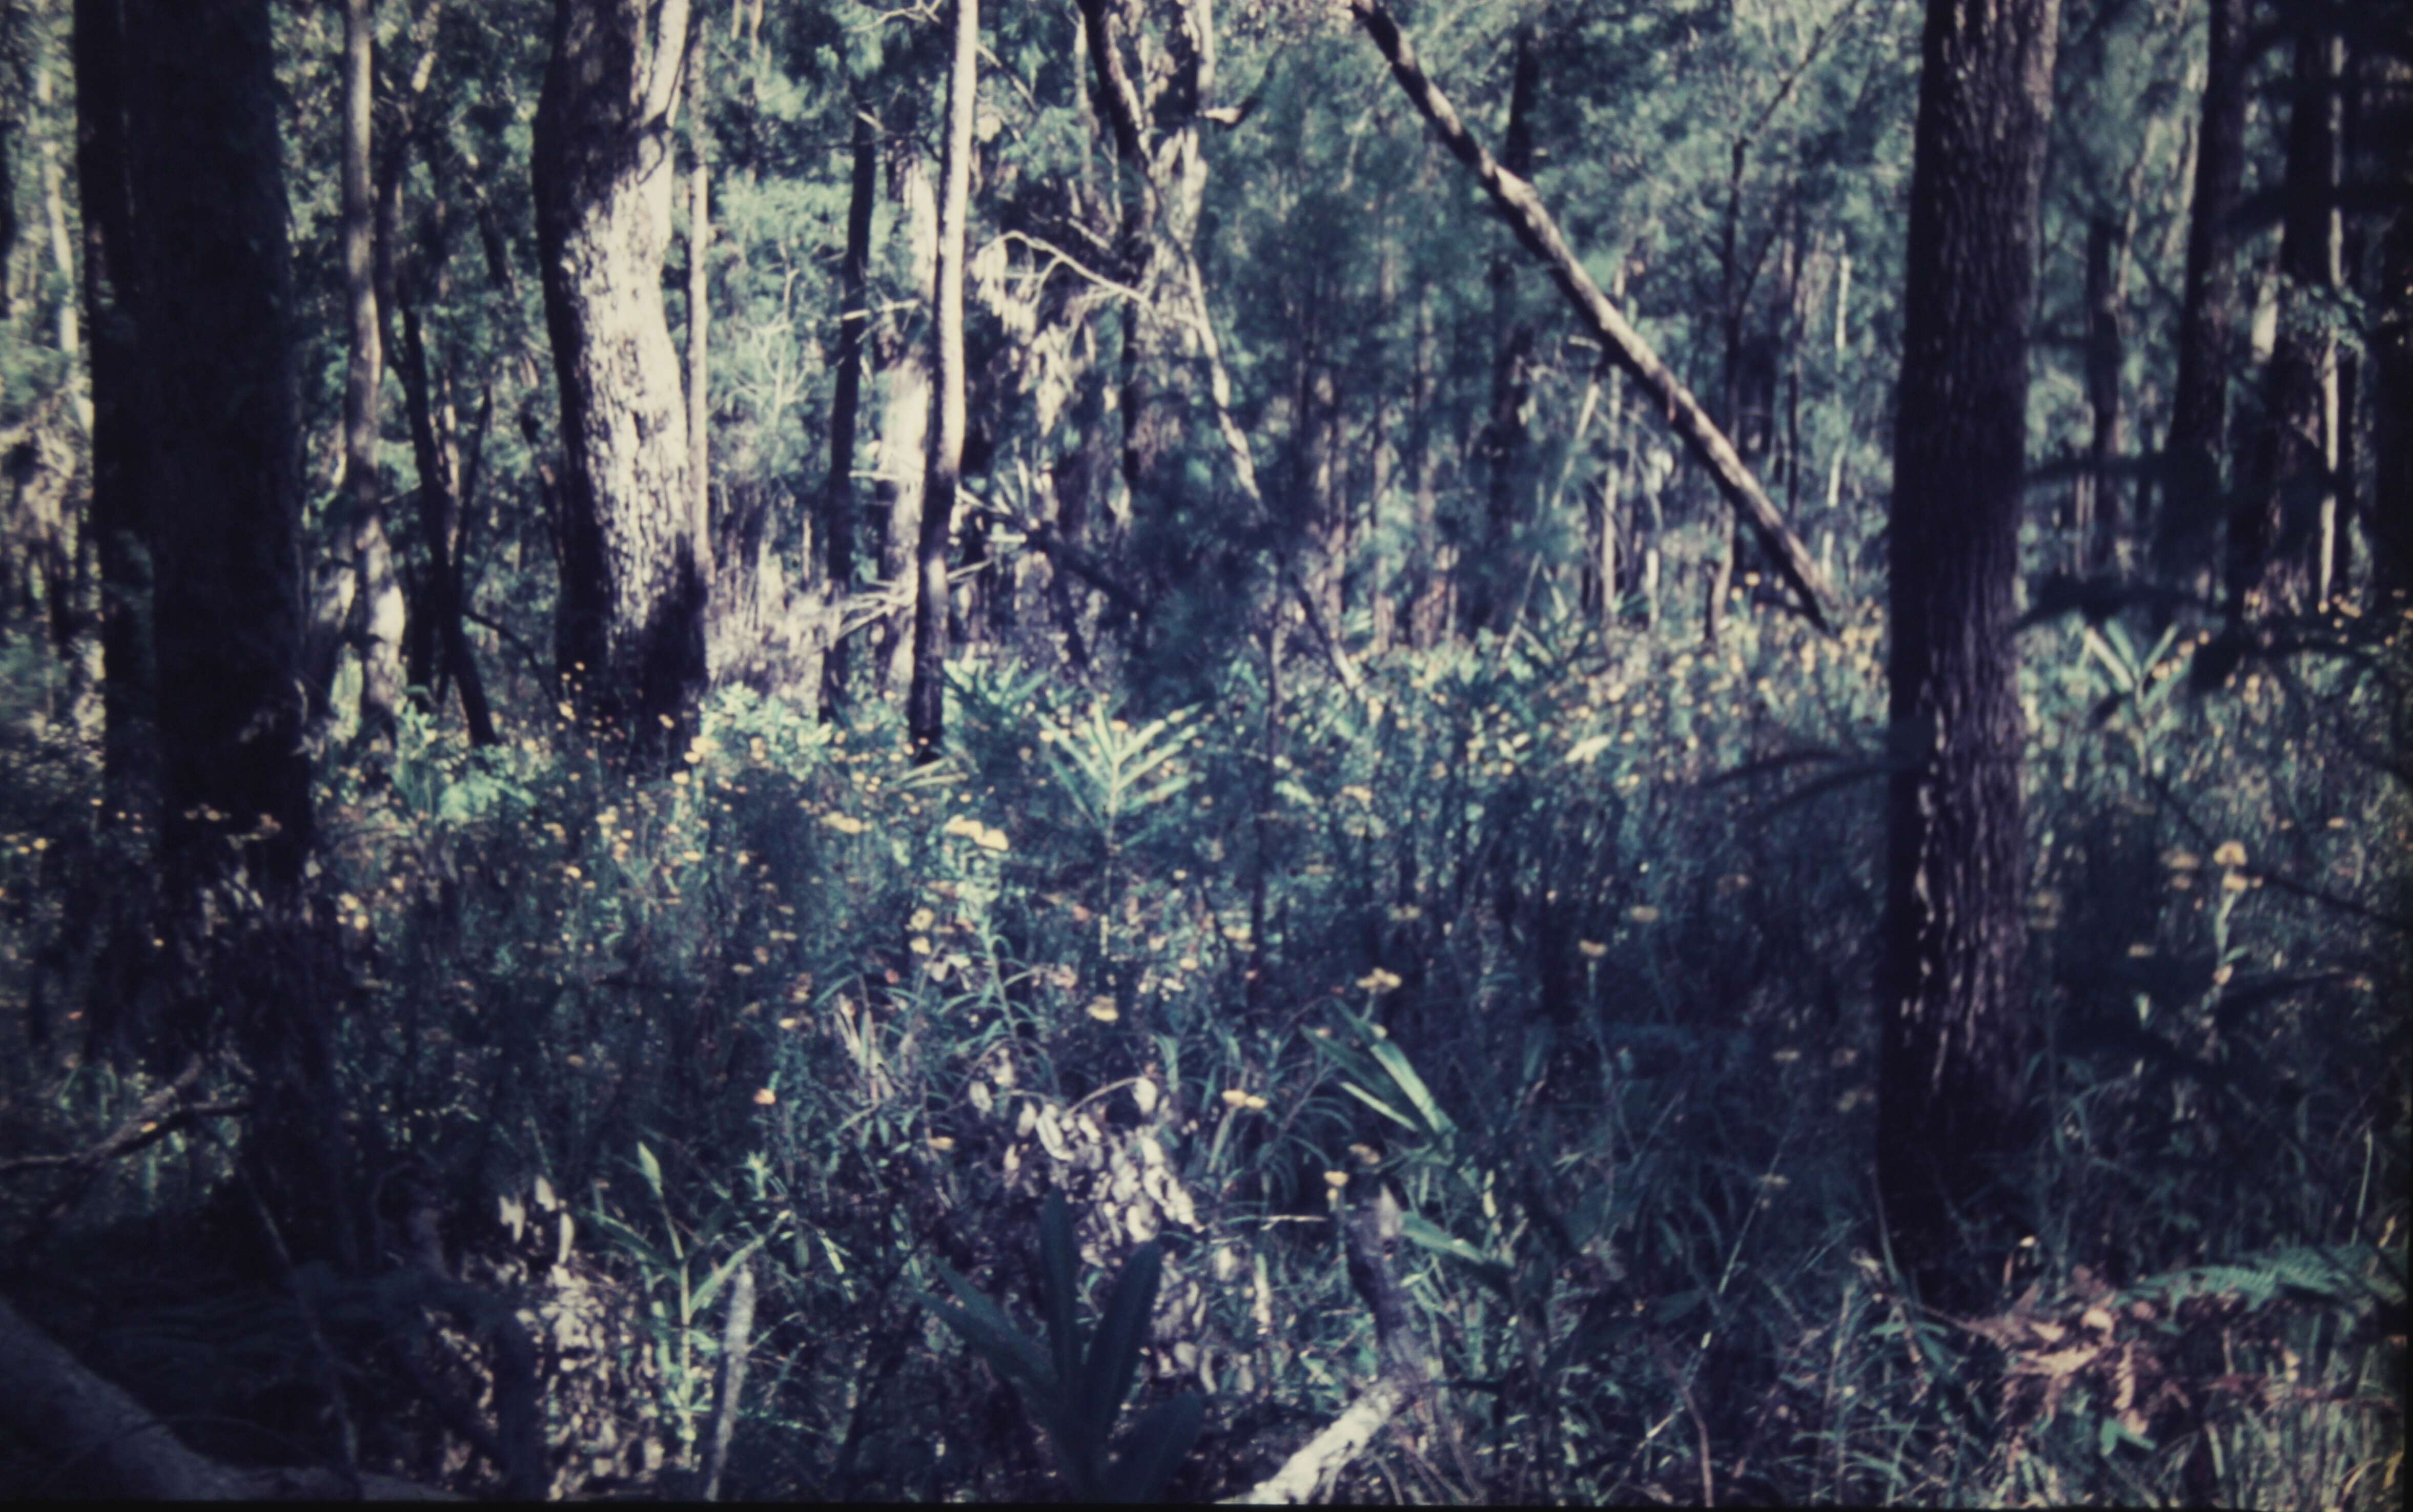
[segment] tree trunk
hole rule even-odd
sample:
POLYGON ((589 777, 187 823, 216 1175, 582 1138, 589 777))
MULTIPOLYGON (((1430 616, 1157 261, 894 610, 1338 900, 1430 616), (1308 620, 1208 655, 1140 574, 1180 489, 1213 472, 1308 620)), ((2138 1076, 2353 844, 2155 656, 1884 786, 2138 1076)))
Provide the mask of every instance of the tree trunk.
POLYGON ((688 0, 556 0, 551 58, 534 122, 531 165, 545 308, 561 402, 565 468, 558 486, 563 553, 559 658, 590 713, 624 728, 639 767, 658 766, 684 743, 705 677, 703 552, 694 536, 688 426, 660 289, 674 175, 671 134, 688 29, 688 0))
POLYGON ((365 738, 389 740, 403 693, 401 649, 403 605, 383 519, 382 491, 377 462, 382 356, 375 275, 376 221, 371 157, 374 34, 374 0, 345 0, 342 174, 342 243, 350 341, 346 384, 344 489, 350 509, 351 569, 355 580, 350 618, 363 671, 359 729, 365 738))
POLYGON ((1965 1311, 1981 1289, 1975 1270, 1955 1259, 1961 1222, 1990 1216, 1994 1163, 2021 1149, 2028 1126, 2022 1080, 2030 1035, 2023 976, 2025 856, 2020 785, 2023 735, 2014 631, 2025 423, 2027 329, 2032 304, 2038 195, 2049 129, 2058 0, 1928 0, 1914 152, 1889 554, 1889 738, 1896 767, 1889 784, 1886 903, 1877 981, 1882 1020, 1878 1182, 1895 1254, 1935 1304, 1965 1311))
POLYGON ((162 771, 161 845, 177 1034, 188 1043, 208 1043, 224 1028, 255 1076, 255 1109, 245 1128, 245 1165, 296 1256, 356 1261, 353 1190, 344 1172, 332 1028, 308 980, 311 940, 299 911, 312 829, 308 760, 302 748, 300 525, 303 477, 275 74, 269 0, 129 0, 124 5, 127 163, 134 216, 137 469, 151 533, 157 725, 162 771))
POLYGON ((2233 618, 2253 618, 2300 600, 2307 584, 2303 550, 2291 550, 2313 536, 2312 521, 2329 492, 2327 478, 2332 453, 2324 396, 2333 378, 2333 342, 2321 325, 2321 302, 2333 279, 2336 161, 2334 37, 2310 21, 2298 29, 2294 41, 2293 89, 2288 116, 2277 330, 2264 377, 2263 409, 2251 440, 2251 477, 2230 511, 2227 560, 2227 606, 2233 618))
POLYGON ((907 702, 909 739, 918 761, 936 759, 943 738, 943 680, 949 613, 948 556, 966 431, 963 283, 979 39, 979 0, 953 0, 954 49, 948 85, 948 115, 935 284, 932 360, 937 384, 937 430, 930 448, 918 542, 913 660, 907 702))
POLYGON ((713 576, 710 472, 710 399, 708 252, 711 239, 707 161, 708 144, 702 123, 701 69, 697 71, 692 134, 693 166, 690 179, 688 300, 688 425, 691 493, 691 529, 700 577, 708 583, 713 576))
MULTIPOLYGON (((2374 250, 2376 308, 2381 313, 2371 354, 2374 483, 2368 517, 2372 607, 2413 605, 2413 428, 2402 418, 2413 414, 2413 209, 2401 207, 2380 231, 2374 250)), ((2375 161, 2392 161, 2391 178, 2401 185, 2413 176, 2413 110, 2400 105, 2390 117, 2374 120, 2375 161)), ((2375 55, 2366 65, 2377 91, 2383 81, 2402 92, 2413 79, 2413 69, 2402 61, 2375 55)))
POLYGON ((152 580, 146 493, 136 464, 142 438, 136 389, 140 369, 134 345, 134 314, 141 301, 126 129, 125 42, 117 0, 75 0, 73 52, 77 85, 78 173, 84 243, 82 295, 90 337, 88 358, 93 398, 91 528, 96 537, 101 593, 104 811, 113 824, 151 813, 157 801, 155 697, 151 626, 152 580))
POLYGON ((2197 135, 2171 417, 2168 433, 2152 554, 2163 578, 2198 577, 2209 565, 2219 519, 2229 370, 2239 315, 2235 233, 2230 224, 2243 183, 2246 102, 2244 37, 2248 0, 2208 0, 2207 72, 2197 135))
MULTIPOLYGON (((1511 627, 1504 621, 1522 578, 1515 544, 1519 528, 1517 491, 1527 438, 1525 417, 1531 385, 1534 332, 1532 324, 1517 317, 1515 262, 1503 248, 1495 252, 1488 273, 1495 343, 1490 412, 1482 441, 1486 484, 1483 550, 1466 576, 1463 589, 1469 633, 1488 628, 1504 633, 1511 627)), ((1530 26, 1519 31, 1515 43, 1510 99, 1500 166, 1507 172, 1529 180, 1532 170, 1533 142, 1531 118, 1539 78, 1539 48, 1530 26)))
POLYGON ((2112 471, 2123 446, 2121 375, 2125 356, 2121 316, 2124 254, 2123 230, 2107 213, 2090 217, 2085 257, 2086 338, 2085 380, 2092 422, 2087 464, 2075 482, 2072 538, 2069 543, 2072 569, 2083 578, 2104 558, 2103 546, 2117 539, 2121 530, 2120 491, 2112 471))
MULTIPOLYGON (((830 417, 829 468, 824 484, 822 526, 828 595, 832 602, 840 601, 854 589, 855 492, 852 479, 865 349, 869 319, 868 285, 871 228, 877 180, 878 142, 873 120, 861 99, 854 102, 851 146, 851 188, 845 246, 840 271, 840 321, 830 417)), ((824 701, 834 704, 843 698, 847 673, 845 641, 832 644, 825 668, 824 701)))
MULTIPOLYGON (((888 330, 878 488, 883 508, 881 571, 900 607, 883 627, 881 685, 892 692, 909 686, 911 664, 913 608, 917 595, 916 563, 927 468, 932 394, 928 342, 916 339, 909 322, 901 321, 888 330)), ((898 134, 897 159, 891 167, 891 197, 898 201, 907 238, 908 268, 914 295, 926 298, 935 287, 939 222, 936 200, 918 145, 909 132, 898 134)))

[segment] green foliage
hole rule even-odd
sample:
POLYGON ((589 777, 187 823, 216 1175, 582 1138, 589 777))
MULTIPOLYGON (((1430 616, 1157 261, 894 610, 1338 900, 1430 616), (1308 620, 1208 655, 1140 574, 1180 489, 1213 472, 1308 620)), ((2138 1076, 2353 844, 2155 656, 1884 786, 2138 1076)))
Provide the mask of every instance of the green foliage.
POLYGON ((1103 1313, 1086 1339, 1073 1319, 1078 1294, 1072 1217, 1060 1192, 1050 1192, 1041 1213, 1042 1288, 1049 1346, 1044 1349, 1022 1333, 1003 1309, 941 1263, 939 1274, 961 1305, 923 1299, 1014 1387, 1053 1442, 1067 1480, 1080 1501, 1157 1502, 1203 1424, 1203 1398, 1187 1391, 1156 1405, 1114 1440, 1114 1423, 1135 1378, 1146 1323, 1158 1291, 1162 1258, 1157 1244, 1145 1244, 1132 1254, 1111 1286, 1103 1313))

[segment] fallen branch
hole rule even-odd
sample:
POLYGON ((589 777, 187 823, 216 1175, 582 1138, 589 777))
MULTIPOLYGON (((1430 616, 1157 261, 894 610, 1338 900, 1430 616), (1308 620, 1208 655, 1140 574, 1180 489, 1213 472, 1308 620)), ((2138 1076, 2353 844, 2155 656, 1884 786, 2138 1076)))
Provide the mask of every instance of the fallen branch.
POLYGON ((1835 616, 1834 593, 1800 539, 1792 532, 1733 447, 1687 389, 1608 301, 1577 259, 1530 183, 1500 166, 1468 128, 1421 66, 1405 34, 1379 0, 1346 0, 1411 101, 1488 192, 1517 238, 1546 267, 1553 280, 1614 360, 1637 380, 1697 462, 1707 470, 1724 498, 1754 533, 1799 597, 1803 611, 1819 628, 1832 633, 1835 616))

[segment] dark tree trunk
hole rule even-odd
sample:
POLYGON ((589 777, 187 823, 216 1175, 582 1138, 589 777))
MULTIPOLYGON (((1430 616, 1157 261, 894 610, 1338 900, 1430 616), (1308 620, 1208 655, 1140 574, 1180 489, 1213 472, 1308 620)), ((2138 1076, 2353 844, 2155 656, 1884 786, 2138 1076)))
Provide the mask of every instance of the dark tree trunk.
MULTIPOLYGON (((1515 545, 1520 525, 1517 494, 1527 439, 1525 414, 1531 389, 1534 330, 1517 315, 1516 261, 1504 248, 1494 255, 1488 273, 1495 345, 1490 412, 1482 441, 1486 483, 1483 549, 1466 575, 1462 589, 1469 633, 1488 627, 1504 633, 1522 579, 1515 545)), ((1533 145, 1531 117, 1539 82, 1540 55, 1536 39, 1529 29, 1519 32, 1515 46, 1508 116, 1503 141, 1501 167, 1521 179, 1531 180, 1533 145)))
POLYGON ((303 869, 312 834, 308 762, 303 749, 300 433, 275 77, 268 0, 130 0, 124 6, 127 161, 135 219, 138 473, 151 531, 166 926, 174 951, 173 1021, 188 1044, 228 1030, 256 1079, 243 1155, 290 1247, 302 1255, 354 1260, 351 1188, 345 1176, 327 991, 311 982, 311 936, 301 917, 303 869))
POLYGON ((2246 105, 2244 39, 2248 0, 2208 0, 2207 73, 2198 133, 2179 330, 2177 367, 2153 546, 2157 570, 2165 578, 2198 577, 2209 567, 2221 513, 2222 457, 2228 419, 2228 386, 2239 311, 2235 234, 2230 224, 2243 183, 2246 105))
POLYGON ((1976 1272, 1955 1258, 1961 1219, 1987 1220, 1994 1199, 1993 1165, 2021 1148, 2028 1123, 2022 1079, 2030 1037, 2023 976, 2025 855, 2020 785, 2023 733, 2014 635, 2025 421, 2027 327, 2032 304, 2038 193, 2047 141, 2058 0, 1929 0, 1915 141, 1890 533, 1889 741, 1896 768, 1889 785, 1886 908, 1880 941, 1880 1192, 1895 1253, 1937 1305, 1965 1307, 1977 1291, 1976 1272))
POLYGON ((2070 549, 2073 569, 2083 577, 2102 559, 2105 543, 2117 540, 2121 528, 2120 491, 2112 470, 2123 446, 2121 375, 2125 356, 2121 316, 2125 239, 2121 227, 2108 214, 2099 213, 2090 218, 2085 257, 2086 337, 2085 379, 2092 423, 2087 465, 2076 482, 2070 549))
POLYGON ((907 702, 909 737, 918 760, 935 759, 943 739, 943 681, 949 610, 948 557, 966 432, 963 284, 979 37, 978 0, 953 0, 954 47, 948 86, 948 124, 942 176, 932 342, 937 426, 930 447, 918 541, 913 658, 907 702))
MULTIPOLYGON (((836 603, 855 588, 855 493, 852 480, 865 350, 869 318, 868 282, 872 215, 877 186, 878 141, 873 121, 861 101, 856 102, 851 132, 851 194, 840 280, 840 324, 830 418, 829 469, 824 485, 822 530, 829 597, 836 603)), ((832 644, 824 670, 824 701, 833 704, 843 697, 847 674, 845 641, 832 644)))
POLYGON ((466 726, 475 746, 494 744, 498 738, 464 624, 463 570, 455 547, 462 536, 460 520, 466 499, 450 418, 439 432, 422 327, 409 300, 398 300, 402 335, 399 368, 419 477, 420 523, 429 559, 426 580, 420 594, 420 622, 413 636, 413 680, 433 691, 440 685, 437 658, 459 688, 466 726))
POLYGON ((674 170, 670 126, 684 72, 688 0, 556 0, 552 53, 533 127, 532 175, 546 315, 561 401, 564 467, 558 489, 563 558, 559 658, 591 713, 625 727, 635 762, 650 768, 684 743, 705 677, 705 582, 693 521, 688 420, 660 289, 674 170))
POLYGON ((2314 536, 2312 525, 2326 492, 2330 459, 2325 392, 2332 379, 2332 341, 2322 327, 2319 301, 2333 277, 2336 160, 2334 39, 2325 29, 2308 22, 2296 31, 2286 156, 2285 204, 2280 255, 2279 323, 2264 379, 2263 407, 2250 442, 2250 477, 2231 509, 2226 562, 2227 606, 2233 618, 2251 618, 2302 599, 2308 580, 2300 545, 2314 536))
POLYGON ((152 579, 144 491, 136 465, 142 433, 138 412, 134 313, 141 298, 126 131, 125 42, 119 0, 76 0, 73 46, 77 86, 78 168, 85 251, 82 269, 93 402, 92 528, 96 537, 101 593, 104 809, 112 822, 152 814, 156 802, 155 693, 150 627, 152 579))
MULTIPOLYGON (((2369 518, 2371 592, 2374 606, 2413 602, 2413 426, 2404 419, 2413 414, 2413 206, 2401 205, 2378 234, 2374 247, 2376 308, 2381 315, 2371 355, 2374 481, 2369 518)), ((2366 65, 2376 95, 2383 81, 2398 94, 2392 110, 2367 122, 2374 139, 2373 160, 2390 164, 2389 180, 2401 186, 2413 184, 2413 107, 2404 99, 2413 70, 2404 62, 2375 57, 2366 65)))

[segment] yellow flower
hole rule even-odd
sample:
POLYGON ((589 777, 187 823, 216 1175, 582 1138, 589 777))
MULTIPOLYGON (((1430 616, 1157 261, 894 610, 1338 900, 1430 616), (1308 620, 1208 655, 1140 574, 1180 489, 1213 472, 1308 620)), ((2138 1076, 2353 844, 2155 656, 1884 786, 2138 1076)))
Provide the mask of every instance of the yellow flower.
POLYGON ((861 834, 870 828, 867 823, 843 813, 834 811, 822 816, 822 824, 844 834, 852 835, 861 834))
POLYGON ((1584 957, 1596 960, 1605 957, 1608 949, 1605 943, 1589 940, 1578 940, 1577 948, 1584 957))
POLYGON ((1349 1173, 1343 1170, 1327 1170, 1323 1173, 1325 1182, 1328 1187, 1337 1190, 1346 1186, 1350 1179, 1349 1173))
POLYGON ((1109 996, 1099 996, 1091 1000, 1087 1006, 1088 1015, 1100 1022, 1114 1023, 1118 1018, 1118 1007, 1115 999, 1109 996))
POLYGON ((974 837, 976 844, 984 849, 1000 852, 1007 850, 1010 843, 1006 834, 999 829, 983 827, 974 837))
POLYGON ((1245 1107, 1250 1110, 1262 1110, 1269 1106, 1267 1099, 1258 1094, 1251 1094, 1245 1097, 1245 1107))
POLYGON ((1377 966, 1365 976, 1358 979, 1356 985, 1363 990, 1378 993, 1391 991, 1402 985, 1402 978, 1391 972, 1377 966))
POLYGON ((2243 867, 2247 862, 2247 854, 2241 842, 2230 840, 2223 843, 2215 849, 2213 858, 2214 863, 2226 867, 2243 867))
POLYGON ((758 1105, 766 1107, 775 1105, 777 1100, 775 1091, 767 1086, 757 1090, 753 1096, 753 1101, 758 1105))
POLYGON ((1657 922, 1662 917, 1662 911, 1655 906, 1645 904, 1632 906, 1628 911, 1629 918, 1637 923, 1648 924, 1657 922))
POLYGON ((928 1143, 933 1151, 940 1152, 950 1152, 955 1149, 956 1141, 951 1137, 941 1136, 934 1136, 929 1138, 928 1143))
POLYGON ((1236 1108, 1246 1106, 1250 1099, 1250 1095, 1246 1091, 1236 1088, 1227 1088, 1221 1094, 1221 1100, 1229 1107, 1236 1108))
POLYGON ((916 932, 927 931, 935 921, 936 917, 934 911, 925 906, 917 909, 910 917, 909 928, 916 932))
POLYGON ((2247 878, 2240 873, 2232 871, 2225 873, 2222 878, 2222 888, 2224 891, 2233 893, 2243 892, 2250 886, 2247 878))

